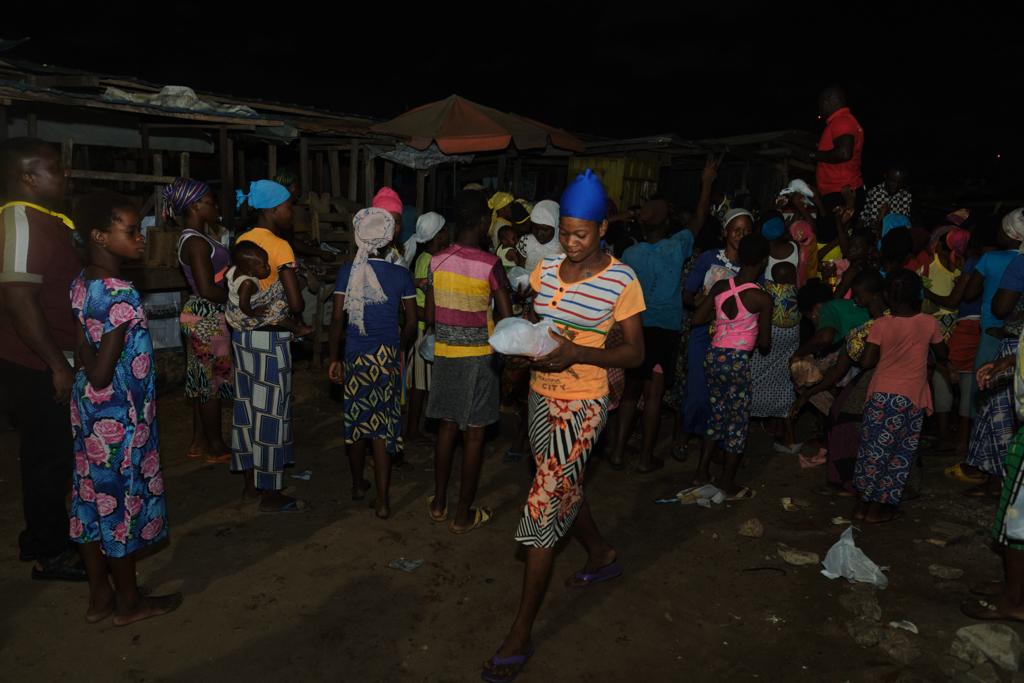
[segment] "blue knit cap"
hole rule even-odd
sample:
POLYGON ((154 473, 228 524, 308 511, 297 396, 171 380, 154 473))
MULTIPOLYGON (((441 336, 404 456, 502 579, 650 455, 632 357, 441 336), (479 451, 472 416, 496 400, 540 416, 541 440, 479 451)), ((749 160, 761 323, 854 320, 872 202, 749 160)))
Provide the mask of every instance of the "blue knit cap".
POLYGON ((562 217, 570 217, 599 223, 606 219, 607 213, 607 195, 603 185, 599 178, 588 168, 581 174, 565 190, 561 198, 560 204, 562 217))
POLYGON ((282 184, 269 180, 259 180, 251 183, 248 196, 240 190, 236 190, 237 207, 240 208, 246 201, 252 209, 272 209, 282 204, 291 197, 291 193, 282 184))

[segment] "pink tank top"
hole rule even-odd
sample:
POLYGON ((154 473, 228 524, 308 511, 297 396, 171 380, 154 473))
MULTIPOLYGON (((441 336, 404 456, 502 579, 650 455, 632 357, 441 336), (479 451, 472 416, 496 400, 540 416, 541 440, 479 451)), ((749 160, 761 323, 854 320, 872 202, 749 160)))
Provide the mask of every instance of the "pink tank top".
POLYGON ((755 347, 758 334, 758 314, 752 313, 745 307, 739 294, 744 291, 759 288, 755 283, 748 283, 737 286, 734 279, 728 279, 729 289, 716 296, 714 300, 716 311, 715 332, 711 347, 750 351, 755 347), (735 296, 737 308, 736 316, 730 320, 721 308, 726 300, 735 296))

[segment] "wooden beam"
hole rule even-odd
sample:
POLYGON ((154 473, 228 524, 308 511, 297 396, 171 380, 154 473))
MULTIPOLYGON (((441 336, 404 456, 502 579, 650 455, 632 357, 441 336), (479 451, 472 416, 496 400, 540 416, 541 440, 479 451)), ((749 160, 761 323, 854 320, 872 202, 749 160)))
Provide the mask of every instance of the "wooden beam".
MULTIPOLYGON (((218 129, 222 126, 215 123, 210 124, 204 123, 192 124, 194 123, 148 123, 150 130, 163 129, 218 129)), ((256 126, 252 125, 227 125, 226 128, 230 131, 251 131, 255 130, 256 126)))
POLYGON ((149 130, 146 123, 142 123, 140 126, 141 146, 141 156, 142 166, 141 166, 143 173, 151 172, 153 169, 149 166, 150 150, 150 143, 149 130))
POLYGON ((66 106, 111 110, 158 116, 166 118, 208 122, 220 124, 238 124, 244 122, 244 125, 274 127, 284 125, 283 121, 272 119, 241 119, 237 117, 222 116, 189 112, 172 112, 153 107, 115 103, 94 99, 90 97, 60 96, 52 94, 17 90, 10 88, 0 88, 0 97, 19 101, 48 103, 66 106))
POLYGON ((66 87, 89 87, 94 88, 99 87, 99 78, 95 75, 39 75, 35 77, 35 84, 40 86, 57 88, 66 87))
POLYGON ((307 197, 310 191, 310 184, 308 138, 300 137, 299 142, 299 160, 300 196, 304 198, 307 197))
POLYGON ((73 169, 69 171, 70 178, 127 182, 134 183, 152 183, 171 184, 175 180, 175 176, 158 176, 149 174, 145 174, 122 172, 114 172, 94 171, 79 169, 73 169))
POLYGON ((321 194, 325 192, 327 183, 325 182, 324 175, 324 155, 321 151, 314 154, 314 185, 316 189, 316 192, 321 194))
POLYGON ((358 168, 359 150, 360 146, 358 141, 353 140, 351 143, 351 148, 349 162, 349 170, 348 199, 353 202, 358 201, 358 168))
POLYGON ((385 160, 383 165, 384 167, 384 186, 393 187, 393 180, 394 164, 390 161, 385 160))
POLYGON ((245 150, 242 148, 238 148, 236 155, 237 160, 236 175, 238 184, 243 188, 247 186, 246 162, 245 155, 245 150))
POLYGON ((181 177, 186 178, 190 177, 190 152, 181 152, 180 157, 179 173, 181 177))
POLYGON ((268 178, 273 179, 277 174, 277 146, 273 143, 267 143, 268 174, 268 178))
POLYGON ((61 159, 63 168, 67 171, 73 168, 73 149, 74 143, 72 138, 67 138, 62 142, 61 159))
POLYGON ((504 154, 498 157, 497 184, 497 191, 504 191, 506 187, 505 180, 506 182, 506 170, 507 158, 504 154))
POLYGON ((339 152, 335 150, 328 151, 328 159, 330 170, 330 180, 331 196, 336 199, 341 197, 341 189, 340 166, 339 152))
POLYGON ((5 141, 8 137, 7 106, 0 102, 0 141, 5 141))
POLYGON ((422 215, 424 213, 425 205, 425 188, 427 172, 423 170, 416 170, 416 206, 418 214, 422 215))

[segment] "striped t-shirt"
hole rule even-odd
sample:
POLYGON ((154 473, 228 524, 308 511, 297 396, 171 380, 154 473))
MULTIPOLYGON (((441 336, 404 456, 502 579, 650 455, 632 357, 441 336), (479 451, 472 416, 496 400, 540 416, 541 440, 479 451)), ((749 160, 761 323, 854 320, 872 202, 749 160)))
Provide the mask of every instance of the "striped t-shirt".
MULTIPOLYGON (((603 349, 607 334, 615 322, 626 319, 645 310, 643 293, 634 270, 613 257, 607 267, 596 275, 578 282, 564 283, 558 274, 565 255, 547 256, 531 274, 531 287, 537 294, 534 303, 535 312, 543 319, 548 319, 558 324, 563 334, 578 345, 603 349)), ((603 368, 587 365, 574 365, 559 373, 532 372, 531 389, 539 394, 553 398, 571 400, 600 398, 608 395, 607 370, 603 368)))
POLYGON ((435 312, 435 357, 473 357, 490 355, 492 351, 488 340, 493 327, 491 304, 493 291, 508 287, 508 281, 500 261, 495 255, 476 248, 455 244, 435 254, 431 260, 430 281, 434 296, 435 312))

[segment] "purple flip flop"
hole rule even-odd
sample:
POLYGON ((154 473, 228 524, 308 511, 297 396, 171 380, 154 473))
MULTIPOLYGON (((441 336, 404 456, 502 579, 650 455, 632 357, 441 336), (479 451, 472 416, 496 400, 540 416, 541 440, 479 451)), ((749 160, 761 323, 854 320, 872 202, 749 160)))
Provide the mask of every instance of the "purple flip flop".
POLYGON ((579 571, 573 575, 573 580, 577 583, 571 584, 576 587, 583 588, 595 583, 599 583, 611 580, 620 577, 623 573, 623 568, 617 560, 599 568, 596 572, 590 573, 579 571))
POLYGON ((493 667, 511 667, 512 671, 508 675, 502 676, 485 669, 481 673, 482 680, 488 683, 509 683, 515 679, 524 667, 527 661, 531 658, 535 651, 532 643, 525 654, 515 655, 507 657, 499 657, 497 653, 489 660, 489 664, 493 667))

